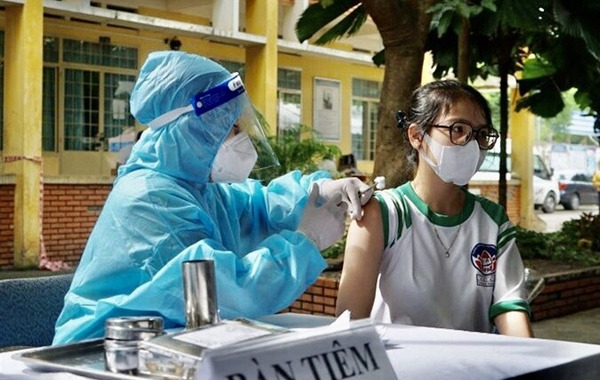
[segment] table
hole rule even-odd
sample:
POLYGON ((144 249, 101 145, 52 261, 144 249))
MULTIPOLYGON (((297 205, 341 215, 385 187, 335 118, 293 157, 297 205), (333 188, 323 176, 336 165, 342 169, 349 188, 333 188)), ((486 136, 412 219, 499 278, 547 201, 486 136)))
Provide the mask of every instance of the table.
MULTIPOLYGON (((589 379, 600 380, 600 345, 567 342, 552 340, 509 337, 505 336, 443 329, 396 325, 385 325, 382 329, 382 338, 386 344, 388 354, 398 380, 411 379, 425 380, 432 379, 478 379, 565 379, 572 380, 589 379)), ((53 379, 59 380, 83 379, 82 377, 68 374, 42 373, 31 370, 22 362, 11 358, 15 351, 0 353, 0 379, 5 380, 53 379)), ((331 322, 333 318, 296 314, 280 314, 260 319, 264 321, 285 327, 302 328, 317 327, 331 322)))
MULTIPOLYGON (((478 333, 455 330, 398 325, 386 325, 382 338, 388 347, 387 352, 398 380, 413 379, 423 380, 456 379, 468 380, 497 379, 509 379, 596 380, 600 379, 600 345, 577 343, 544 339, 511 337, 502 335, 478 333)), ((263 321, 287 327, 316 327, 332 322, 332 317, 306 316, 298 314, 280 314, 262 318, 263 321)))

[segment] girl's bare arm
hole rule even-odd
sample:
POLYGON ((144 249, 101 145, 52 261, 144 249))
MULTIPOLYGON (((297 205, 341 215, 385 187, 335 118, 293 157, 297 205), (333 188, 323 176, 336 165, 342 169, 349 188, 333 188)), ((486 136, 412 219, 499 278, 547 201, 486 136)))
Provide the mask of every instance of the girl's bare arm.
POLYGON ((384 248, 384 238, 381 214, 379 203, 373 198, 363 207, 364 213, 363 218, 359 221, 352 221, 348 233, 344 256, 344 261, 338 294, 336 309, 336 314, 339 315, 346 310, 350 310, 352 318, 356 319, 369 317, 373 304, 379 270, 384 248))

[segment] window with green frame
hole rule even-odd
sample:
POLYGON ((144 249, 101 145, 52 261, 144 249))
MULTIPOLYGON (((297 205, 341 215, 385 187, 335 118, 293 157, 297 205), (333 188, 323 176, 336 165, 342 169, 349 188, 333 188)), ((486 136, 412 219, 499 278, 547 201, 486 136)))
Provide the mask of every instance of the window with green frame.
MULTIPOLYGON (((65 96, 64 101, 64 150, 98 150, 98 136, 106 138, 120 135, 125 129, 134 126, 134 121, 128 109, 128 99, 137 74, 137 49, 128 47, 66 39, 62 40, 45 35, 43 43, 43 55, 44 61, 42 90, 43 94, 42 113, 42 150, 47 151, 57 151, 58 101, 58 88, 63 87, 65 96), (64 82, 59 84, 59 72, 64 69, 64 82), (85 66, 85 69, 73 68, 69 66, 85 66), (62 43, 62 61, 61 56, 61 41, 62 43)), ((0 30, 0 151, 3 147, 3 134, 4 60, 4 46, 5 36, 4 31, 0 30)))
POLYGON ((137 49, 128 47, 67 39, 62 39, 45 36, 43 46, 44 67, 43 72, 42 135, 42 150, 47 151, 56 151, 61 150, 78 151, 106 149, 100 143, 108 138, 118 136, 127 129, 134 126, 134 120, 128 109, 130 95, 137 73, 137 49), (63 88, 63 145, 58 147, 58 88, 63 88), (59 71, 64 73, 61 84, 59 71))
POLYGON ((297 70, 293 70, 280 68, 278 71, 278 132, 280 134, 293 128, 297 128, 301 122, 301 72, 297 70))
POLYGON ((118 143, 115 147, 101 144, 110 138, 119 136, 129 128, 134 127, 134 120, 129 111, 129 99, 136 79, 137 61, 137 49, 128 47, 67 39, 63 39, 62 64, 64 68, 64 83, 60 84, 64 87, 64 150, 82 151, 111 149, 117 151, 119 147, 118 143))
POLYGON ((44 37, 43 46, 43 58, 44 62, 43 73, 43 81, 42 90, 43 94, 42 101, 42 151, 57 151, 57 135, 56 131, 57 119, 57 93, 58 61, 58 49, 59 39, 52 37, 44 37))
POLYGON ((378 112, 380 93, 380 82, 358 79, 353 79, 352 84, 351 132, 352 140, 351 138, 352 152, 355 158, 359 160, 374 160, 375 156, 376 138, 376 131, 378 120, 378 112))

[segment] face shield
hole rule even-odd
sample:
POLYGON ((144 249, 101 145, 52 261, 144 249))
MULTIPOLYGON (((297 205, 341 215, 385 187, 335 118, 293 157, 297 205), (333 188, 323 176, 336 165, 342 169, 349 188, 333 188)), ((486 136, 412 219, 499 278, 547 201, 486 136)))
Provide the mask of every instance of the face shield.
MULTIPOLYGON (((239 112, 238 118, 223 135, 227 136, 233 125, 237 125, 241 132, 245 132, 251 140, 258 155, 253 171, 257 172, 280 164, 269 143, 265 133, 265 126, 259 119, 258 114, 247 95, 242 81, 238 73, 233 73, 230 78, 211 88, 192 97, 189 105, 172 110, 151 121, 148 126, 153 129, 157 129, 175 120, 179 117, 193 111, 197 117, 207 117, 208 112, 221 110, 225 112, 239 112)), ((219 117, 220 112, 216 112, 214 117, 219 117)))

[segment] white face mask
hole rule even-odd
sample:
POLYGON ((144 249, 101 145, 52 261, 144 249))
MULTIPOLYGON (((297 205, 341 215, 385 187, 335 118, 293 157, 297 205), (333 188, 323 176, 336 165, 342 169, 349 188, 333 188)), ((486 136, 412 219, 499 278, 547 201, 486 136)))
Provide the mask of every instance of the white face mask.
POLYGON ((244 131, 225 141, 220 147, 214 160, 211 172, 211 179, 213 182, 236 183, 244 182, 252 170, 257 160, 258 155, 250 138, 244 131))
POLYGON ((457 145, 446 146, 438 143, 426 133, 423 138, 428 145, 435 161, 428 157, 422 149, 420 149, 421 156, 425 161, 444 182, 451 183, 461 186, 467 184, 483 162, 486 152, 481 150, 477 142, 474 139, 463 146, 457 145))

